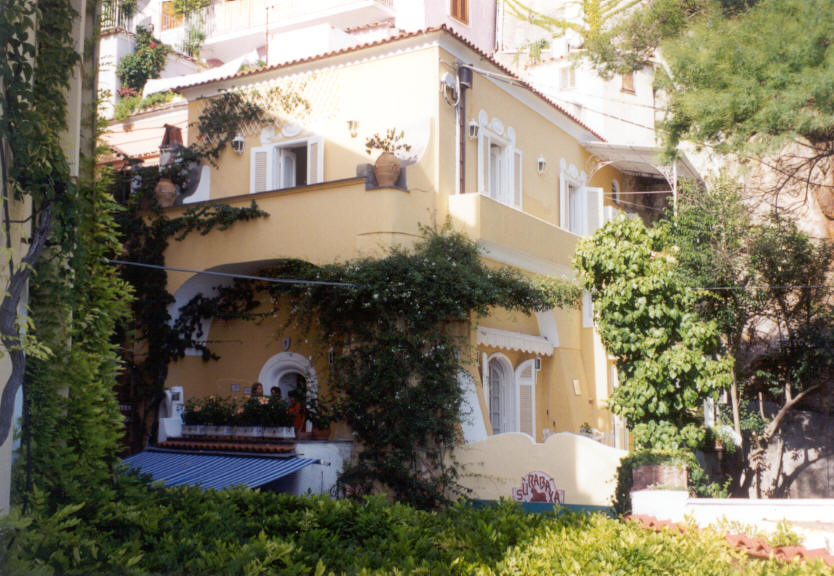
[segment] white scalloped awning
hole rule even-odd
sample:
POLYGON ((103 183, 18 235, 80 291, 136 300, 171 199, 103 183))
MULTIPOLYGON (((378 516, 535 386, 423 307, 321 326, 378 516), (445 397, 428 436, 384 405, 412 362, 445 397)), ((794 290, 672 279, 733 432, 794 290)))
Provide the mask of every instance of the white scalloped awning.
POLYGON ((554 345, 545 338, 528 334, 485 327, 477 327, 477 343, 481 345, 512 350, 516 350, 546 356, 553 355, 554 345))

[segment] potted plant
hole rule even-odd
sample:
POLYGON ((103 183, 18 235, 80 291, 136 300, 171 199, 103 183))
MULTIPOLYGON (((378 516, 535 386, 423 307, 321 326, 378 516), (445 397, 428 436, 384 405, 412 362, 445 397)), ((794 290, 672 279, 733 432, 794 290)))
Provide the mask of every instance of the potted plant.
POLYGON ((295 438, 295 432, 292 423, 292 417, 289 412, 289 408, 286 402, 278 396, 270 396, 268 401, 266 414, 264 421, 264 432, 263 434, 265 438, 295 438))
POLYGON ((269 399, 261 395, 253 395, 243 404, 238 415, 236 431, 236 435, 240 437, 263 437, 263 430, 269 399))
POLYGON ((333 417, 333 411, 331 407, 325 403, 321 402, 314 396, 308 400, 306 411, 306 416, 311 423, 313 428, 312 433, 313 438, 319 440, 325 440, 329 439, 330 433, 330 428, 333 417))
POLYGON ((205 432, 207 435, 220 436, 232 436, 232 426, 237 406, 234 400, 212 395, 203 401, 202 411, 206 421, 205 432))
POLYGON ((185 436, 200 436, 204 434, 205 415, 202 410, 202 402, 198 399, 189 399, 185 404, 185 408, 182 414, 183 425, 182 428, 182 434, 185 436))
POLYGON ((377 133, 367 139, 365 143, 366 154, 370 155, 373 150, 381 151, 374 164, 374 172, 378 186, 393 186, 399 177, 401 170, 400 162, 395 153, 399 151, 411 151, 411 146, 403 141, 405 133, 401 130, 399 134, 395 128, 389 128, 383 136, 377 133))
POLYGON ((315 439, 328 439, 330 432, 330 426, 334 416, 332 407, 319 399, 317 394, 309 391, 306 380, 301 380, 296 388, 289 393, 291 400, 290 413, 294 418, 294 425, 297 433, 304 433, 303 428, 304 422, 310 422, 313 429, 311 436, 315 439))

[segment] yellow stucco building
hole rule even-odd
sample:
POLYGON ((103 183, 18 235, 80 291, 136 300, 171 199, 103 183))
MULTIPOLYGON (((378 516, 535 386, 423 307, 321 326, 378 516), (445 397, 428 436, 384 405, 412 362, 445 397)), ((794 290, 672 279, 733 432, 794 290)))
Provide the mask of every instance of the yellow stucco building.
MULTIPOLYGON (((249 274, 272 262, 290 258, 324 264, 380 254, 392 245, 413 243, 422 226, 448 222, 481 244, 484 260, 530 273, 572 278, 571 260, 578 238, 591 233, 616 212, 611 194, 627 176, 586 149, 601 138, 453 32, 441 27, 178 89, 188 99, 190 142, 197 140, 196 122, 207 101, 224 91, 236 90, 257 99, 280 118, 275 124, 247 126, 219 157, 216 167, 203 167, 199 185, 182 202, 220 201, 242 207, 254 200, 270 217, 232 226, 227 230, 171 243, 165 255, 168 267, 249 274), (377 187, 364 146, 367 137, 394 127, 412 148, 401 156, 403 171, 395 186, 377 187), (298 93, 309 106, 283 107, 279 94, 298 93)), ((585 486, 566 493, 567 502, 604 504, 612 485, 602 472, 593 473, 599 486, 571 470, 574 480, 559 479, 563 464, 541 450, 558 439, 560 454, 583 452, 610 473, 627 445, 627 433, 605 408, 609 392, 616 383, 616 372, 594 330, 589 298, 576 310, 560 309, 529 315, 496 310, 471 330, 471 347, 477 350, 477 361, 463 382, 472 414, 462 425, 467 444, 478 447, 477 458, 462 448, 463 460, 478 464, 470 486, 482 497, 510 496, 506 483, 534 470, 543 470, 563 486, 585 486), (511 470, 501 463, 509 442, 513 443, 511 470), (559 435, 581 431, 597 440, 559 435), (491 449, 489 442, 500 435, 506 439, 491 449)), ((215 321, 205 325, 206 337, 222 359, 206 363, 195 353, 171 365, 167 385, 183 387, 186 398, 214 394, 243 397, 252 382, 261 381, 266 389, 291 387, 298 375, 310 375, 322 382, 328 368, 326 351, 317 350, 305 337, 278 318, 271 322, 215 321)), ((223 282, 208 275, 171 271, 168 289, 176 298, 172 314, 193 296, 223 282)), ((350 439, 349 430, 336 426, 332 439, 350 439)))

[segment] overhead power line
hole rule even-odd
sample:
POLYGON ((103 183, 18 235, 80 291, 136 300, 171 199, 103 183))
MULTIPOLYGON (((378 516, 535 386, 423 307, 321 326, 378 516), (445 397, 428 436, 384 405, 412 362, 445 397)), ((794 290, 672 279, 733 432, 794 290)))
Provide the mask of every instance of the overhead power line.
POLYGON ((109 263, 114 264, 131 266, 168 271, 182 272, 228 278, 260 281, 269 283, 284 284, 292 284, 315 285, 356 288, 357 287, 352 283, 296 279, 274 278, 224 272, 201 270, 197 270, 175 267, 150 264, 112 259, 108 259, 109 263))

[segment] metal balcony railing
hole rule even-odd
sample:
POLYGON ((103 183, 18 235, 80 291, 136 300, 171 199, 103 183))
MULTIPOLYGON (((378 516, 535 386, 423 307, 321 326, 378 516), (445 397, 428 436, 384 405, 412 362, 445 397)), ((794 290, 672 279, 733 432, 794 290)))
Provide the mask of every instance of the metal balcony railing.
POLYGON ((119 0, 104 0, 101 5, 100 28, 102 32, 107 32, 118 29, 129 30, 134 9, 133 4, 127 10, 119 0))
MULTIPOLYGON (((207 38, 250 31, 290 22, 302 22, 307 19, 311 20, 323 14, 347 12, 354 8, 367 3, 354 0, 318 0, 311 5, 310 0, 236 0, 230 1, 215 2, 203 11, 203 31, 207 38)), ((393 8, 393 0, 375 0, 370 4, 389 9, 393 8)))

